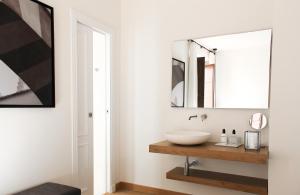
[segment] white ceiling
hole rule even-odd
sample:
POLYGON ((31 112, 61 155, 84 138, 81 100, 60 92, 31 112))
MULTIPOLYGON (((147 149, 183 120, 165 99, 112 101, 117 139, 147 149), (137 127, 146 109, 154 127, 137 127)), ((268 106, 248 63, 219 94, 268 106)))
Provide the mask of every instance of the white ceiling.
POLYGON ((251 32, 243 33, 227 35, 218 36, 205 38, 197 39, 193 40, 200 44, 210 49, 217 48, 219 52, 220 51, 224 50, 243 49, 247 48, 260 47, 270 46, 271 42, 271 38, 272 30, 268 29, 270 30, 266 30, 251 32))

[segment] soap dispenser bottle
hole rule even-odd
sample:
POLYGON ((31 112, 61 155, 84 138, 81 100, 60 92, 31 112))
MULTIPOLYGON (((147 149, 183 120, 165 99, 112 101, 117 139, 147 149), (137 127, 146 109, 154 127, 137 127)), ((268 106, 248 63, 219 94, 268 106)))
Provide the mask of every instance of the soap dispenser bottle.
POLYGON ((229 142, 230 145, 240 145, 240 138, 236 135, 236 131, 237 130, 233 129, 232 134, 229 138, 228 142, 229 142))
POLYGON ((227 144, 228 140, 228 136, 226 134, 226 129, 223 129, 222 132, 220 139, 220 143, 222 143, 227 144))

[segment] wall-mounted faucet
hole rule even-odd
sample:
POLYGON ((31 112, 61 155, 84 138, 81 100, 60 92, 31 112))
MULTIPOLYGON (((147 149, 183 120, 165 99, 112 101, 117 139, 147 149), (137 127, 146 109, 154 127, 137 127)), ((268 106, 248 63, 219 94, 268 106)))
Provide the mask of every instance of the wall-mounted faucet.
POLYGON ((197 115, 193 115, 189 117, 189 121, 190 120, 194 118, 197 118, 199 116, 197 115))
MULTIPOLYGON (((208 118, 207 114, 202 114, 201 117, 202 122, 208 118)), ((189 117, 189 121, 190 120, 194 118, 197 118, 199 116, 197 115, 193 115, 189 117)))

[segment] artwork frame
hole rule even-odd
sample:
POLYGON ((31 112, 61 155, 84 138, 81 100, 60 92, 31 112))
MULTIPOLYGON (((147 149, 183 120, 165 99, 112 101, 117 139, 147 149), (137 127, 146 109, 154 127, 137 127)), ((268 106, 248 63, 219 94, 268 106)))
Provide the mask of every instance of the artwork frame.
MULTIPOLYGON (((44 9, 47 14, 47 30, 44 35, 48 37, 48 41, 44 41, 44 45, 48 43, 49 47, 46 52, 48 56, 47 59, 47 65, 46 63, 47 68, 43 70, 40 68, 42 74, 46 74, 48 78, 41 78, 40 83, 44 83, 47 87, 42 86, 41 89, 37 89, 36 85, 38 85, 38 80, 33 81, 35 77, 38 73, 38 68, 35 72, 35 75, 31 73, 32 79, 31 77, 31 82, 36 88, 33 90, 28 83, 22 80, 29 89, 28 90, 35 94, 37 98, 35 98, 40 100, 40 104, 35 104, 25 103, 19 102, 15 104, 11 103, 2 103, 0 98, 0 108, 55 108, 56 103, 55 96, 55 47, 54 24, 54 8, 48 5, 37 0, 25 0, 34 4, 40 8, 44 9)), ((3 98, 11 98, 9 97, 14 96, 23 95, 23 91, 15 94, 8 95, 3 98)), ((20 59, 14 59, 14 61, 20 63, 20 59)), ((2 56, 0 52, 0 63, 2 59, 3 61, 2 56)), ((42 28, 44 24, 41 22, 40 26, 42 28)), ((19 0, 11 0, 12 3, 19 0)), ((26 75, 24 73, 20 73, 20 75, 26 75)), ((9 0, 5 0, 0 3, 7 1, 11 1, 9 0)), ((35 51, 33 51, 29 54, 31 54, 35 51)), ((21 76, 20 79, 24 79, 21 76)), ((21 56, 20 54, 16 56, 21 56)), ((38 16, 41 17, 43 16, 38 16)), ((1 36, 0 39, 1 41, 1 36)))
POLYGON ((185 62, 182 61, 175 58, 172 58, 172 86, 171 103, 171 107, 176 108, 181 108, 185 106, 185 62), (179 104, 174 102, 173 100, 177 98, 174 98, 174 93, 173 93, 176 86, 177 85, 181 83, 182 83, 182 88, 180 91, 183 93, 179 96, 182 96, 179 104), (179 79, 178 79, 173 75, 178 75, 179 79), (174 67, 180 67, 180 69, 176 68, 174 67), (174 73, 177 72, 177 74, 174 73))

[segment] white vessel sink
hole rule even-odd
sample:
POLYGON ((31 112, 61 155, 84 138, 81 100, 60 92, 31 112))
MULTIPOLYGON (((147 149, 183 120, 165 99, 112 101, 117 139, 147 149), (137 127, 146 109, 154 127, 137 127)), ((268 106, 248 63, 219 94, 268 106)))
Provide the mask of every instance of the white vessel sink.
POLYGON ((204 132, 195 130, 178 130, 174 131, 171 131, 166 133, 165 135, 168 141, 174 144, 187 145, 196 145, 201 144, 207 142, 211 135, 211 133, 204 132))

